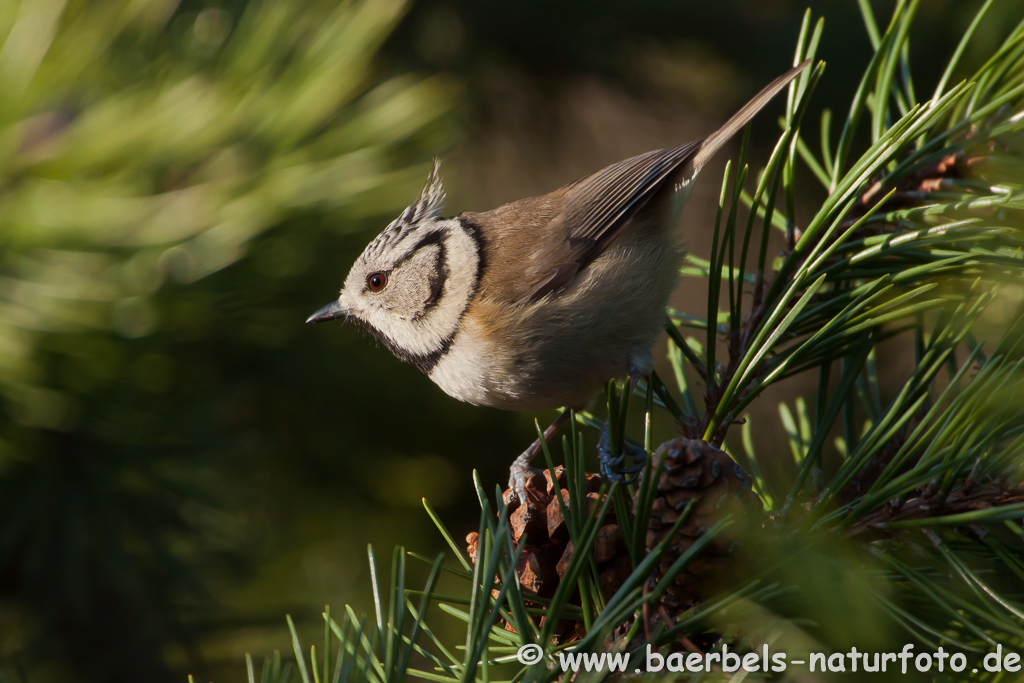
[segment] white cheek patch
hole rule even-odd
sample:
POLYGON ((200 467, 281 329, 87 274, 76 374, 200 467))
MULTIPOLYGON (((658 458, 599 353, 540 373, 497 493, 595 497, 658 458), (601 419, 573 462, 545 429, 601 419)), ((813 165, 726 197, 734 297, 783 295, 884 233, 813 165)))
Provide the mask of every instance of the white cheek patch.
MULTIPOLYGON (((349 298, 349 282, 342 298, 342 304, 351 306, 362 319, 386 336, 393 344, 412 356, 428 356, 446 351, 476 288, 479 265, 478 244, 458 220, 430 221, 412 231, 390 250, 394 262, 398 261, 428 235, 437 231, 441 236, 438 245, 431 248, 440 250, 440 258, 429 258, 429 263, 437 265, 446 272, 413 271, 416 276, 425 280, 415 290, 420 293, 429 291, 430 287, 427 281, 432 276, 443 278, 443 286, 439 294, 423 314, 414 316, 400 315, 379 305, 379 301, 373 301, 373 294, 353 294, 349 298)), ((387 286, 401 286, 402 282, 394 281, 387 286)), ((359 287, 359 282, 352 282, 353 290, 359 287)), ((428 297, 420 295, 420 305, 428 297)))

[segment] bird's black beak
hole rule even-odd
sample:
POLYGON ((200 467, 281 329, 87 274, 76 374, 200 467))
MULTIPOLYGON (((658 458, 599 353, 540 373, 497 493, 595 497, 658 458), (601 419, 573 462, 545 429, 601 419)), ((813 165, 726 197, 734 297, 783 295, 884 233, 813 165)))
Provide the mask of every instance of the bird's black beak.
POLYGON ((339 302, 335 301, 318 310, 307 319, 305 323, 316 323, 341 318, 347 316, 347 310, 341 306, 339 302))

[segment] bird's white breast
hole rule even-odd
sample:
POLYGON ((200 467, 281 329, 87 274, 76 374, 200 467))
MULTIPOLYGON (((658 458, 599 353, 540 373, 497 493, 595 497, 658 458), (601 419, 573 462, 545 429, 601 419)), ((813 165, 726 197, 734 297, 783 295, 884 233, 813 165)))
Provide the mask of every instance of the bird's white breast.
POLYGON ((429 373, 429 378, 447 394, 457 399, 473 404, 516 409, 515 406, 496 405, 491 399, 490 381, 494 374, 492 367, 495 349, 483 342, 473 334, 463 329, 457 335, 446 354, 442 356, 429 373))

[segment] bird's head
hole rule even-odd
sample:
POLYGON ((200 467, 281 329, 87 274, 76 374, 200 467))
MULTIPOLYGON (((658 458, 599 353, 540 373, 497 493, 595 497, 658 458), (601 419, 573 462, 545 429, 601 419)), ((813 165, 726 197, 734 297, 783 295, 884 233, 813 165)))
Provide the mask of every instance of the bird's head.
POLYGON ((445 196, 439 174, 439 162, 436 161, 420 197, 373 240, 353 264, 338 299, 310 316, 308 324, 342 318, 366 329, 398 357, 426 370, 446 351, 456 333, 459 322, 475 291, 479 275, 480 247, 478 235, 458 218, 440 218, 445 196))

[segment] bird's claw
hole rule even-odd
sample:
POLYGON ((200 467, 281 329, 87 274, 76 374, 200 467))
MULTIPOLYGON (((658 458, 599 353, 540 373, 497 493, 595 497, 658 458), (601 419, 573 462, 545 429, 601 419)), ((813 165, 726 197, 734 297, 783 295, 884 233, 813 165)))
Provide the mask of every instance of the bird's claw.
POLYGON ((510 469, 509 487, 521 504, 528 504, 527 485, 531 478, 537 474, 543 474, 544 470, 530 467, 530 463, 543 448, 545 444, 556 434, 558 430, 571 416, 571 409, 565 408, 561 413, 544 431, 542 435, 513 462, 510 469))
POLYGON ((527 489, 527 484, 534 475, 544 471, 530 466, 530 462, 532 458, 532 454, 527 451, 518 457, 513 463, 510 469, 510 477, 508 486, 515 494, 521 504, 528 504, 527 489))
POLYGON ((611 482, 617 482, 627 485, 635 483, 638 478, 625 476, 640 472, 645 468, 647 461, 647 453, 645 449, 624 440, 622 454, 618 456, 613 456, 610 441, 609 427, 607 421, 601 429, 598 445, 598 454, 600 470, 603 477, 611 482), (634 465, 629 468, 622 468, 626 454, 632 458, 634 465))

